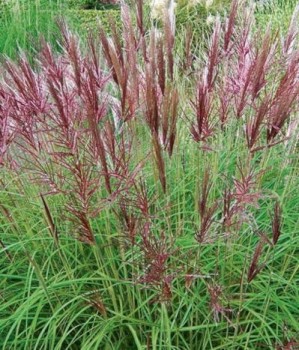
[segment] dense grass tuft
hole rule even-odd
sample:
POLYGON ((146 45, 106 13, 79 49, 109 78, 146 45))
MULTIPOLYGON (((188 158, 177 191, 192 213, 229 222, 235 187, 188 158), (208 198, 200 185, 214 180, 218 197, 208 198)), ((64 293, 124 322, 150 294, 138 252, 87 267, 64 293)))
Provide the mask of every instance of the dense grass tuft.
POLYGON ((1 66, 0 95, 0 250, 0 346, 4 349, 187 349, 295 349, 299 342, 298 279, 298 204, 299 198, 298 135, 299 69, 298 33, 296 11, 283 39, 268 28, 261 37, 255 33, 253 8, 234 0, 228 16, 218 17, 207 33, 209 40, 198 46, 192 29, 177 37, 170 18, 166 17, 160 30, 150 26, 140 0, 132 10, 123 3, 121 10, 122 30, 111 20, 108 34, 102 27, 97 38, 91 34, 83 46, 62 20, 59 25, 59 53, 44 39, 32 63, 23 52, 15 61, 6 58, 1 66))

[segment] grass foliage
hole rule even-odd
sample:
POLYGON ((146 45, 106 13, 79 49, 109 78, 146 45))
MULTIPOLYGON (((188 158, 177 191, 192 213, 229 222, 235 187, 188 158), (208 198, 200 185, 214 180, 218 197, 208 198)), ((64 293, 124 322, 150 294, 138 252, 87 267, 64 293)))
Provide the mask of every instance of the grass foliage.
POLYGON ((61 4, 53 0, 49 1, 43 1, 31 0, 27 1, 23 0, 18 0, 14 1, 7 1, 5 7, 2 8, 1 15, 0 30, 1 34, 0 39, 0 52, 16 59, 19 49, 27 51, 31 55, 33 55, 39 47, 39 40, 41 35, 43 36, 54 45, 59 37, 59 31, 56 24, 57 17, 59 17, 62 13, 61 4))
POLYGON ((0 53, 6 55, 15 59, 20 50, 25 50, 32 58, 40 49, 40 38, 43 37, 54 46, 56 50, 60 50, 57 42, 61 37, 57 23, 63 16, 68 22, 70 27, 75 31, 80 32, 82 37, 87 36, 90 31, 96 31, 100 25, 109 31, 109 19, 112 18, 118 23, 120 22, 120 13, 119 6, 107 5, 102 5, 96 9, 91 8, 85 9, 73 5, 65 0, 13 0, 11 1, 0 2, 0 53))
POLYGON ((221 15, 206 33, 207 41, 199 44, 191 28, 175 35, 167 17, 161 31, 149 26, 140 0, 133 10, 123 4, 121 11, 122 31, 110 20, 108 33, 102 29, 96 37, 91 35, 82 43, 62 21, 59 26, 60 39, 59 50, 45 40, 40 43, 40 51, 33 56, 33 65, 23 53, 14 61, 6 58, 1 66, 0 97, 0 343, 1 349, 64 350, 233 349, 297 349, 299 342, 299 258, 298 213, 299 191, 298 131, 299 74, 297 12, 293 17, 283 39, 267 29, 262 35, 255 35, 254 10, 235 0, 227 16, 221 15))

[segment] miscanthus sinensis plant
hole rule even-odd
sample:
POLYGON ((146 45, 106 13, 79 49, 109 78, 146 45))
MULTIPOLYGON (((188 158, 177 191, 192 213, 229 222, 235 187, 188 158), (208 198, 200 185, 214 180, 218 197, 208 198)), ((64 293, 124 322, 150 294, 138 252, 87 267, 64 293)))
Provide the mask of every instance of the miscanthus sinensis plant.
POLYGON ((285 39, 269 29, 264 33, 252 34, 253 10, 234 0, 227 20, 216 19, 206 51, 194 51, 192 32, 187 30, 182 51, 174 33, 171 20, 165 16, 163 34, 145 26, 142 1, 137 1, 134 26, 128 6, 122 5, 122 33, 111 23, 111 36, 100 30, 99 38, 89 37, 87 49, 81 49, 79 39, 69 31, 64 23, 60 24, 63 40, 59 55, 45 41, 33 67, 22 52, 17 63, 6 59, 1 67, 0 100, 1 223, 4 231, 1 240, 4 281, 1 285, 1 344, 4 348, 33 349, 116 349, 196 349, 282 348, 296 346, 299 314, 294 304, 299 291, 296 282, 298 238, 293 234, 298 221, 294 212, 299 185, 297 180, 298 164, 293 160, 297 147, 299 80, 298 30, 295 13, 285 39))

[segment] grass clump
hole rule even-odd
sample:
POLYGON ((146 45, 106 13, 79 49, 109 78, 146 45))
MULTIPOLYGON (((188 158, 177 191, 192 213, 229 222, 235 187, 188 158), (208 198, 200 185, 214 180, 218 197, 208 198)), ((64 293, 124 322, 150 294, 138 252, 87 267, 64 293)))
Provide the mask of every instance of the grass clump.
POLYGON ((32 58, 40 51, 40 40, 43 36, 46 41, 50 42, 57 52, 59 48, 58 42, 61 38, 59 29, 57 23, 63 17, 68 23, 73 30, 81 33, 82 37, 87 36, 90 31, 96 31, 100 25, 109 31, 109 19, 113 18, 120 28, 120 15, 119 6, 103 4, 97 8, 87 9, 76 7, 64 0, 17 0, 9 2, 7 1, 0 2, 0 30, 1 34, 0 39, 0 53, 16 59, 21 49, 24 51, 32 58))
POLYGON ((5 7, 1 12, 1 7, 0 10, 1 15, 0 30, 1 34, 0 39, 0 53, 16 59, 19 49, 27 51, 29 55, 33 55, 39 48, 39 41, 41 35, 54 46, 59 38, 59 31, 56 24, 57 19, 62 13, 62 8, 60 3, 55 1, 28 1, 19 0, 15 1, 7 2, 5 7))
POLYGON ((282 0, 284 1, 276 0, 265 2, 257 2, 256 11, 255 15, 258 25, 265 28, 267 27, 269 23, 272 23, 273 28, 279 28, 285 32, 288 28, 288 25, 296 7, 299 3, 295 0, 282 0))
POLYGON ((299 199, 297 121, 299 90, 298 32, 295 14, 284 39, 280 41, 268 29, 261 39, 252 32, 254 10, 233 0, 228 18, 216 20, 205 51, 194 50, 192 33, 177 38, 167 17, 162 31, 146 27, 142 1, 137 1, 134 21, 127 5, 121 6, 122 32, 111 22, 110 35, 101 29, 98 38, 89 37, 86 49, 82 49, 78 38, 61 22, 61 52, 57 53, 45 40, 34 65, 22 54, 16 63, 7 59, 1 67, 3 74, 0 85, 0 148, 1 180, 0 184, 1 268, 0 345, 5 349, 256 349, 296 347, 298 343, 298 218, 296 205, 299 199))

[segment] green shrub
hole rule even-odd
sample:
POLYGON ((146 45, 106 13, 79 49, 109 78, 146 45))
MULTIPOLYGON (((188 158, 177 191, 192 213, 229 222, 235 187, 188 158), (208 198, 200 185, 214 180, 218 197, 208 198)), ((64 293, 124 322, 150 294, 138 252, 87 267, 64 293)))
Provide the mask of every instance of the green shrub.
POLYGON ((87 9, 108 9, 115 6, 116 1, 109 1, 89 0, 67 0, 67 4, 68 8, 87 9))
POLYGON ((83 10, 85 11, 73 9, 67 12, 67 16, 69 20, 72 27, 80 31, 80 35, 81 34, 85 35, 87 32, 95 30, 99 27, 99 25, 103 26, 105 30, 109 31, 110 26, 109 21, 110 18, 115 21, 117 27, 121 27, 120 14, 120 10, 107 10, 103 11, 99 10, 83 10))
POLYGON ((0 0, 0 18, 4 18, 3 17, 8 10, 9 9, 9 5, 7 1, 5 0, 0 0))

